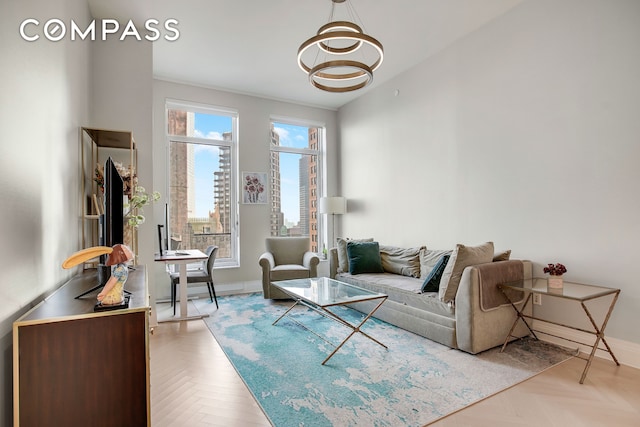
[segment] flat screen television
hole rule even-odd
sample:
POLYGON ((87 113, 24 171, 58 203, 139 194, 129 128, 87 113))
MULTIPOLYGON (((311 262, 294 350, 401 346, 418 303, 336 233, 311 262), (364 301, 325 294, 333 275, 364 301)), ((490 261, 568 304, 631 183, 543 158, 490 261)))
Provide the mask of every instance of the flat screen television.
POLYGON ((110 247, 114 245, 124 243, 124 214, 123 209, 124 187, 123 180, 110 156, 105 162, 104 171, 104 213, 102 234, 103 240, 102 245, 110 247))
MULTIPOLYGON (((124 185, 123 180, 110 156, 106 161, 104 167, 104 213, 100 215, 99 234, 99 245, 111 247, 119 243, 124 243, 124 213, 123 209, 124 201, 124 185)), ((105 265, 108 257, 107 255, 101 255, 99 261, 97 275, 99 286, 104 286, 107 282, 110 276, 111 268, 105 265)), ((97 287, 75 297, 79 298, 93 291, 97 287)))

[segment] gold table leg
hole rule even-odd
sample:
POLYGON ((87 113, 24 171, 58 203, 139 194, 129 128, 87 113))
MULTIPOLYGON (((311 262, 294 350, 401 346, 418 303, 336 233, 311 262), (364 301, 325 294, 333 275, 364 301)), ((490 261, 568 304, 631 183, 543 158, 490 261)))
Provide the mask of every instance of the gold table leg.
POLYGON ((272 323, 272 326, 276 325, 279 321, 289 313, 300 301, 301 300, 296 300, 294 304, 289 307, 281 316, 272 323))
POLYGON ((351 337, 357 333, 359 333, 378 344, 387 349, 388 347, 382 343, 361 330, 361 328, 373 315, 382 305, 388 297, 384 295, 381 300, 365 317, 357 326, 348 322, 326 308, 313 306, 300 299, 296 299, 295 303, 284 312, 279 318, 274 321, 272 325, 275 325, 290 312, 293 308, 299 304, 303 305, 316 312, 339 323, 348 328, 351 329, 351 333, 337 346, 326 339, 291 317, 290 319, 304 328, 308 330, 326 342, 336 347, 329 356, 326 357, 321 364, 324 365, 351 337))
POLYGON ((596 332, 596 340, 592 347, 592 350, 588 358, 579 383, 583 384, 596 352, 599 346, 599 342, 602 341, 607 350, 606 350, 611 356, 618 367, 620 364, 605 339, 604 332, 619 295, 619 290, 615 295, 611 303, 602 325, 599 328, 585 304, 581 301, 581 305, 596 332))
POLYGON ((372 337, 365 333, 360 330, 362 326, 378 309, 382 304, 386 301, 387 297, 384 297, 380 303, 356 326, 352 325, 348 322, 336 315, 336 314, 324 309, 323 310, 340 323, 352 329, 352 331, 334 350, 321 364, 324 365, 355 333, 360 333, 366 337, 387 349, 388 347, 372 337))
POLYGON ((515 311, 517 316, 512 325, 507 335, 500 351, 502 353, 505 349, 510 339, 513 335, 512 334, 516 327, 519 320, 522 320, 530 332, 537 341, 538 338, 535 333, 526 320, 526 319, 522 313, 525 309, 531 299, 533 294, 529 292, 523 305, 519 310, 511 300, 507 294, 502 288, 499 288, 507 299, 515 311))

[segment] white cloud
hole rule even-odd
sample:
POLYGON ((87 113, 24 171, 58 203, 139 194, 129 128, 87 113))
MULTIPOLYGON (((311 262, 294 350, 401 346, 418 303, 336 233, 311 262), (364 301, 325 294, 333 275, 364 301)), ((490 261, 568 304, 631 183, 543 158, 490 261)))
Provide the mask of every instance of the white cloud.
POLYGON ((281 146, 293 146, 290 135, 288 130, 283 128, 278 127, 274 127, 274 131, 278 134, 280 138, 279 141, 281 146))
POLYGON ((219 153, 219 148, 216 146, 207 145, 203 144, 194 144, 194 152, 195 154, 202 153, 210 153, 213 155, 217 156, 219 153))
POLYGON ((196 129, 194 129, 194 135, 192 136, 199 138, 210 139, 223 140, 223 137, 221 133, 213 131, 211 131, 205 135, 200 131, 196 129))

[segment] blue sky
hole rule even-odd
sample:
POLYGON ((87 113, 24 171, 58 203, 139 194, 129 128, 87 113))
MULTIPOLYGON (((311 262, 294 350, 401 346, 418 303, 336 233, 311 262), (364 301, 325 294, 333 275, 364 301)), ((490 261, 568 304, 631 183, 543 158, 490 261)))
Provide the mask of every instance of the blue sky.
MULTIPOLYGON (((281 207, 286 220, 297 223, 300 217, 299 194, 299 163, 300 155, 282 153, 280 156, 281 180, 281 207)), ((304 148, 308 147, 308 127, 297 126, 280 123, 274 123, 274 129, 280 137, 280 145, 286 147, 291 147, 304 148)))
MULTIPOLYGON (((194 167, 195 179, 195 217, 207 217, 209 212, 215 210, 214 183, 214 178, 213 173, 218 170, 219 160, 219 151, 216 147, 204 145, 195 145, 194 167)), ((222 139, 222 133, 232 131, 232 118, 230 117, 195 113, 195 136, 210 139, 222 139)))
MULTIPOLYGON (((206 217, 209 211, 213 211, 215 205, 213 173, 218 170, 218 148, 204 145, 196 145, 195 152, 195 166, 194 164, 196 190, 195 199, 195 216, 200 217, 206 217)), ((285 214, 285 219, 297 223, 299 219, 299 195, 298 166, 300 155, 282 154, 280 159, 281 171, 282 209, 285 214)), ((230 117, 195 113, 195 136, 213 139, 222 139, 222 133, 232 131, 232 121, 230 117)), ((280 146, 306 148, 308 145, 308 127, 290 125, 279 123, 274 123, 274 130, 280 135, 280 146)), ((268 144, 268 129, 264 131, 265 138, 264 144, 268 144)), ((239 172, 268 172, 268 170, 260 171, 243 171, 239 172)))

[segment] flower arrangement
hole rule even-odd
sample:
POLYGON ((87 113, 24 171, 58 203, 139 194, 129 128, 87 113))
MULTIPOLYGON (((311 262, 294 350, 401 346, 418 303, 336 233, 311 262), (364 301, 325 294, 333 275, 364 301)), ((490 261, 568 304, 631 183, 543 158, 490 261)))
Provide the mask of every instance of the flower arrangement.
POLYGON ((101 165, 97 165, 95 169, 95 173, 94 180, 96 183, 102 194, 103 192, 104 194, 104 179, 103 168, 101 165))
MULTIPOLYGON (((121 163, 113 162, 116 168, 123 181, 123 194, 128 197, 128 201, 123 206, 126 211, 124 216, 129 226, 136 228, 145 221, 142 208, 160 199, 160 193, 156 191, 151 193, 147 193, 145 188, 137 185, 137 176, 132 172, 130 168, 124 167, 121 163)), ((104 193, 104 169, 102 165, 98 163, 94 172, 95 174, 93 179, 102 193, 104 193)))
MULTIPOLYGON (((131 172, 131 169, 126 167, 121 164, 123 163, 114 162, 114 165, 116 168, 123 181, 124 194, 130 197, 132 196, 132 193, 136 186, 137 182, 137 176, 131 172)), ((94 180, 102 193, 104 193, 104 168, 102 164, 97 164, 94 173, 94 180)))
POLYGON ((128 225, 136 228, 145 221, 142 208, 160 199, 160 192, 155 191, 150 194, 146 192, 145 188, 140 186, 136 186, 129 198, 128 203, 124 205, 124 209, 129 209, 125 215, 128 225))
POLYGON ((544 273, 548 273, 553 276, 561 276, 568 271, 566 268, 563 264, 559 263, 554 264, 550 263, 543 269, 544 273))

